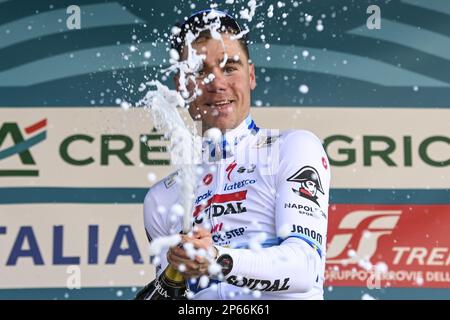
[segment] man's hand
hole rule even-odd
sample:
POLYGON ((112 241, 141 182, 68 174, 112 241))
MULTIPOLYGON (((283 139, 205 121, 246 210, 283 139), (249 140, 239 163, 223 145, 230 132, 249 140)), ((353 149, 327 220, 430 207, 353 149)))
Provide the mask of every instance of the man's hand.
POLYGON ((211 233, 205 229, 197 226, 192 236, 182 235, 182 239, 180 245, 170 248, 167 254, 167 259, 169 263, 185 277, 185 279, 198 278, 203 275, 208 275, 208 269, 211 259, 214 259, 217 255, 217 250, 214 248, 211 233))

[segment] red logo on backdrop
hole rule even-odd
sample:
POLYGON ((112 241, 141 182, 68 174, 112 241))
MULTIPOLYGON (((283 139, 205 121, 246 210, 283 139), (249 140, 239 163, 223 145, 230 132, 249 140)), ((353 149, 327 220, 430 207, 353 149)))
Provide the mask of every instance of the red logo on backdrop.
POLYGON ((450 288, 450 239, 447 227, 450 223, 450 205, 330 205, 328 236, 326 276, 326 285, 370 287, 375 281, 381 287, 409 287, 450 288), (376 266, 384 266, 381 270, 376 266))
POLYGON ((328 263, 345 263, 349 264, 356 263, 363 257, 370 260, 374 255, 377 248, 378 241, 381 236, 391 234, 399 219, 401 212, 400 210, 358 210, 347 213, 339 224, 338 229, 334 235, 333 240, 329 245, 327 253, 327 257, 328 263), (354 252, 350 258, 348 252, 351 248, 354 252))
POLYGON ((204 184, 207 185, 211 184, 211 183, 213 179, 213 178, 212 174, 207 174, 203 179, 204 184))
POLYGON ((43 119, 24 128, 20 126, 15 122, 8 122, 0 123, 0 160, 12 157, 19 157, 23 168, 14 169, 0 170, 0 177, 39 177, 39 171, 37 168, 29 167, 36 165, 30 149, 47 139, 47 132, 46 128, 47 124, 47 119, 43 119), (13 145, 7 146, 2 146, 6 139, 9 144, 8 140, 12 140, 13 145))
POLYGON ((324 168, 327 169, 328 167, 327 161, 326 161, 325 157, 322 157, 322 163, 324 168))

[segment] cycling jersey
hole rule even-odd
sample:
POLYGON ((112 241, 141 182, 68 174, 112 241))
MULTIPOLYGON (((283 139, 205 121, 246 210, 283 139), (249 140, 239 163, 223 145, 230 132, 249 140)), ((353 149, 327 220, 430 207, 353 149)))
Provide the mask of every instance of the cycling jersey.
MULTIPOLYGON (((219 143, 209 144, 204 151, 207 161, 201 165, 202 173, 197 184, 193 215, 195 224, 199 224, 211 230, 213 240, 221 255, 228 254, 233 260, 232 269, 222 281, 203 289, 192 283, 190 287, 195 294, 193 299, 253 299, 257 297, 264 299, 323 299, 323 290, 328 213, 328 203, 330 183, 330 169, 328 160, 320 140, 311 132, 303 130, 278 131, 258 128, 249 115, 238 127, 226 133, 219 143)), ((175 173, 151 187, 144 201, 144 220, 149 239, 179 233, 182 228, 181 218, 176 220, 169 214, 171 206, 181 200, 175 173)), ((161 252, 157 275, 167 266, 166 252, 161 252)))

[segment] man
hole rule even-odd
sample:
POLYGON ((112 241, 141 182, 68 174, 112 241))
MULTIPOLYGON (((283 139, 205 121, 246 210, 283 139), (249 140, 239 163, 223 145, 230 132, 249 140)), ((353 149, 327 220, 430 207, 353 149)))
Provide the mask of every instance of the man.
MULTIPOLYGON (((202 173, 197 185, 193 212, 194 220, 194 231, 192 235, 182 235, 182 245, 171 248, 159 256, 158 277, 169 263, 173 269, 179 270, 188 283, 194 299, 323 299, 323 290, 330 170, 327 157, 319 139, 309 131, 293 130, 281 133, 257 127, 250 115, 251 92, 256 86, 254 65, 250 61, 244 32, 233 18, 221 12, 206 10, 193 15, 185 22, 173 43, 182 60, 189 59, 193 49, 197 55, 203 55, 202 67, 195 75, 195 83, 182 83, 178 74, 175 78, 178 90, 183 91, 184 84, 192 97, 189 107, 190 116, 202 121, 203 132, 211 128, 218 128, 223 135, 220 141, 212 143, 203 151, 208 160, 202 165, 202 173), (211 281, 206 285, 199 280, 211 274, 211 261, 204 255, 191 256, 187 248, 202 249, 206 252, 212 252, 213 257, 222 268, 222 276, 211 276, 211 281), (190 30, 196 37, 192 43, 186 42, 190 30), (220 21, 220 27, 213 30, 209 26, 220 21)), ((145 226, 150 240, 181 232, 181 222, 170 215, 170 207, 180 199, 179 185, 173 175, 156 184, 149 190, 144 203, 145 226)))

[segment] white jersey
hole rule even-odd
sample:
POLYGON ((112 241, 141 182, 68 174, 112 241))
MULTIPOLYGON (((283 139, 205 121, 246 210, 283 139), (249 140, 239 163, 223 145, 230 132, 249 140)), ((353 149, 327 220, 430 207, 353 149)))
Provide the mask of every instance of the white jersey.
MULTIPOLYGON (((330 169, 328 160, 320 140, 312 133, 302 130, 285 131, 281 133, 277 130, 259 129, 249 115, 237 128, 226 133, 219 144, 210 146, 205 152, 211 162, 202 165, 203 172, 197 184, 194 208, 194 224, 199 224, 211 230, 213 241, 221 254, 226 253, 232 257, 233 267, 222 282, 212 281, 209 287, 202 289, 191 283, 190 288, 195 294, 194 299, 317 299, 323 299, 323 286, 324 278, 330 180, 330 169)), ((150 240, 181 232, 182 222, 169 214, 172 205, 180 202, 179 186, 176 181, 175 173, 154 185, 149 191, 144 202, 145 227, 150 240)), ((161 263, 157 268, 158 276, 167 265, 166 252, 160 254, 161 263)))

